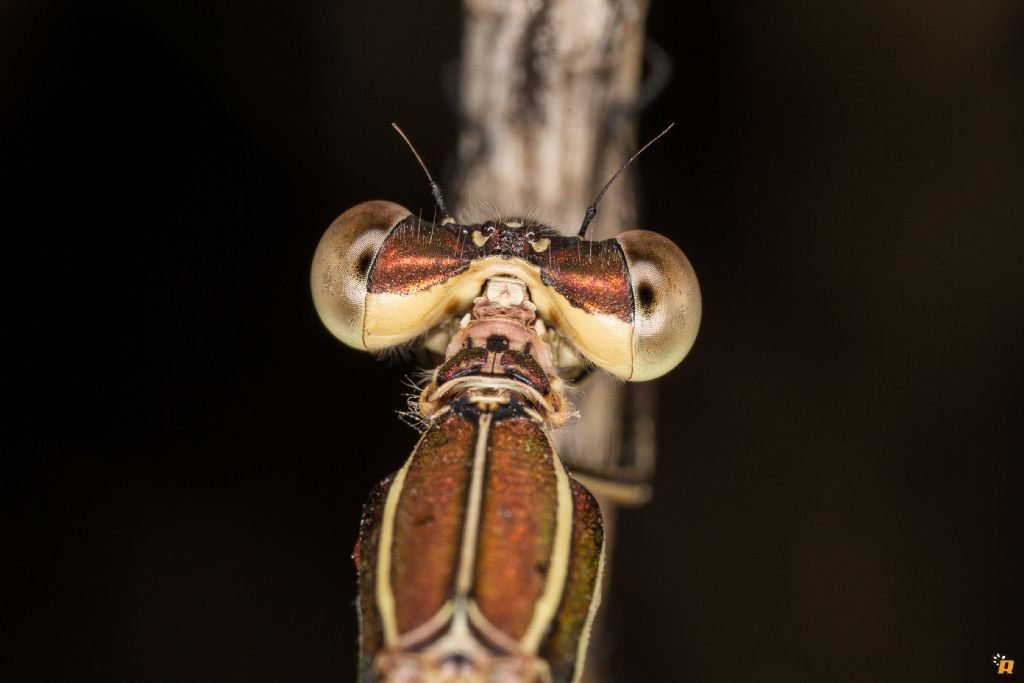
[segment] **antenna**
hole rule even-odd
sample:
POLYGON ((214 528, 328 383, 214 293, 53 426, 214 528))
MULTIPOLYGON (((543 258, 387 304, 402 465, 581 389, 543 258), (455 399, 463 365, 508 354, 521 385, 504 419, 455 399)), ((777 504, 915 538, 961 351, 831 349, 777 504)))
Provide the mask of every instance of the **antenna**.
POLYGON ((642 153, 655 142, 667 133, 674 125, 675 125, 673 121, 665 129, 645 144, 624 163, 612 177, 598 194, 595 200, 586 210, 583 222, 578 232, 578 238, 584 238, 590 223, 596 214, 598 204, 601 200, 608 189, 625 169, 642 153))
POLYGON ((420 155, 404 132, 396 123, 392 122, 391 125, 406 143, 427 177, 431 187, 431 191, 436 204, 442 216, 442 225, 446 220, 451 218, 447 210, 442 194, 440 186, 435 182, 420 155))

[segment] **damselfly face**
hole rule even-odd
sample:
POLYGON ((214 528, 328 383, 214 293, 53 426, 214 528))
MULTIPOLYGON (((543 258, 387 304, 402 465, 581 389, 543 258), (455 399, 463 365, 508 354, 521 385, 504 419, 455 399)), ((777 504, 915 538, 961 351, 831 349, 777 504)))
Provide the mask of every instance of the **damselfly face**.
POLYGON ((553 337, 566 341, 581 358, 627 381, 654 379, 672 369, 691 348, 700 322, 701 302, 696 277, 686 257, 671 241, 654 232, 635 229, 608 240, 596 241, 558 235, 550 227, 522 218, 464 226, 447 219, 438 224, 422 220, 394 203, 378 201, 363 203, 344 213, 328 228, 317 249, 312 274, 312 287, 317 311, 332 334, 357 349, 378 350, 410 342, 439 329, 451 330, 451 323, 468 312, 488 281, 501 276, 525 282, 540 319, 553 337))

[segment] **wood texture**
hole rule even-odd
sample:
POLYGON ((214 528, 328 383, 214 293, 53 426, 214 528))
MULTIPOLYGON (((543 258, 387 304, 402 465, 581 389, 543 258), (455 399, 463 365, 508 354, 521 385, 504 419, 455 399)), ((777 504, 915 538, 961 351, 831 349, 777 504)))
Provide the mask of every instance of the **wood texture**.
MULTIPOLYGON (((495 210, 512 214, 528 211, 564 232, 575 233, 598 190, 637 146, 633 112, 640 86, 646 2, 635 0, 560 0, 509 2, 494 0, 466 0, 465 27, 459 95, 461 121, 456 178, 456 207, 462 212, 495 210)), ((635 208, 628 173, 605 199, 591 229, 598 238, 610 236, 635 225, 635 208)))

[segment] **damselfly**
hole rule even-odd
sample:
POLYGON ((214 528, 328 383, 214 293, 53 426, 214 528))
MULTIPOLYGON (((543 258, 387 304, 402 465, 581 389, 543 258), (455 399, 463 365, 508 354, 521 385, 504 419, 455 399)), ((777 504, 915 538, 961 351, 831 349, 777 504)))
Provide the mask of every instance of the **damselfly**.
POLYGON ((375 487, 365 508, 355 552, 358 575, 362 682, 570 682, 579 678, 599 595, 605 541, 601 512, 592 494, 573 478, 554 451, 550 433, 574 416, 566 387, 587 372, 606 372, 628 382, 652 379, 670 371, 689 351, 699 326, 701 303, 696 277, 686 257, 670 240, 654 232, 633 229, 601 242, 585 239, 588 225, 609 182, 591 206, 576 236, 562 236, 549 226, 520 216, 462 226, 448 214, 439 186, 430 179, 441 220, 434 224, 389 201, 366 202, 346 211, 327 230, 316 251, 310 282, 319 316, 334 335, 353 348, 375 351, 417 343, 443 359, 419 397, 417 411, 426 429, 404 467, 375 487))

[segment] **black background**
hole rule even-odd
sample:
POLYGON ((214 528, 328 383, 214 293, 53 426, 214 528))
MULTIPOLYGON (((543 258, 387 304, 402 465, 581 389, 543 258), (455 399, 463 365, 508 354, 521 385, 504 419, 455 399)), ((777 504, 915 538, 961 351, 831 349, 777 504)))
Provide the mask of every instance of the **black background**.
MULTIPOLYGON (((435 169, 451 161, 456 122, 441 93, 441 72, 459 56, 460 18, 455 3, 39 2, 0 5, 5 371, 1 681, 339 681, 354 672, 356 627, 351 552, 362 501, 373 483, 400 465, 416 436, 397 419, 410 369, 346 349, 321 327, 308 295, 308 264, 323 228, 346 207, 376 197, 431 211, 427 184, 387 123, 400 120, 435 169)), ((661 457, 654 502, 623 516, 612 585, 610 658, 621 680, 772 681, 986 681, 995 651, 1024 659, 1020 507, 1024 252, 1024 7, 1013 2, 673 3, 653 4, 649 32, 676 60, 673 82, 642 119, 643 138, 674 120, 677 128, 640 161, 646 222, 684 247, 702 280, 704 324, 691 357, 662 382, 661 457)))

